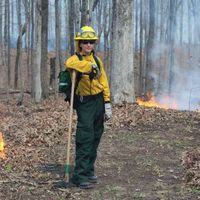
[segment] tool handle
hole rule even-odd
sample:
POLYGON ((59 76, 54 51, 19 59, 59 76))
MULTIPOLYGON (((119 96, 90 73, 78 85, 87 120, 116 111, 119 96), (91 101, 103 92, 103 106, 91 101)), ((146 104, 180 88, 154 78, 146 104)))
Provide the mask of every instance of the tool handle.
POLYGON ((72 72, 72 78, 71 76, 72 82, 71 90, 70 105, 69 121, 68 134, 67 151, 66 169, 67 167, 66 171, 65 176, 66 177, 66 181, 69 182, 70 166, 70 151, 71 141, 72 127, 73 115, 73 111, 74 95, 75 84, 76 76, 76 72, 74 69, 72 72))

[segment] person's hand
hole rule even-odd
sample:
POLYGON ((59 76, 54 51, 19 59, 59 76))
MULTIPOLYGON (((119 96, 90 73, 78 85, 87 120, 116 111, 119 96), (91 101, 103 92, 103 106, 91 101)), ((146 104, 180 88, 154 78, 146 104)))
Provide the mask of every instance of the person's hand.
POLYGON ((92 80, 93 78, 98 79, 100 75, 100 71, 99 67, 95 64, 93 64, 92 67, 92 71, 90 77, 92 80))
POLYGON ((111 119, 112 116, 111 103, 105 103, 105 117, 104 117, 106 122, 107 121, 110 119, 111 119))

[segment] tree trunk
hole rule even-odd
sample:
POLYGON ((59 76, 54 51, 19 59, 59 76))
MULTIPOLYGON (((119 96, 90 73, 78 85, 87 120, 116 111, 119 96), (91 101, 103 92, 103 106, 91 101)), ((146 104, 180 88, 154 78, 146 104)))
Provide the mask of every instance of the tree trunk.
POLYGON ((88 8, 89 4, 88 0, 82 0, 81 9, 81 27, 87 25, 89 25, 89 12, 88 8))
POLYGON ((69 34, 69 22, 68 24, 69 20, 68 9, 69 11, 68 7, 69 5, 67 0, 65 0, 64 4, 65 6, 65 10, 64 8, 65 12, 64 16, 65 22, 65 32, 66 46, 66 55, 68 53, 69 49, 69 42, 68 38, 69 34))
POLYGON ((7 20, 8 28, 8 37, 7 35, 8 39, 8 48, 7 46, 8 50, 8 55, 6 56, 8 56, 7 60, 8 68, 8 85, 10 89, 11 83, 11 63, 10 59, 11 55, 10 44, 10 0, 7 0, 7 8, 8 12, 7 16, 8 22, 7 20))
MULTIPOLYGON (((23 101, 24 91, 24 77, 22 76, 22 72, 23 68, 22 70, 21 59, 21 54, 22 42, 22 38, 26 31, 26 25, 23 26, 23 28, 20 24, 20 30, 19 35, 17 41, 17 53, 15 65, 15 69, 19 70, 19 76, 20 90, 20 94, 17 105, 22 105, 23 101)), ((15 87, 17 90, 17 84, 18 80, 17 78, 16 80, 15 87)), ((16 77, 18 78, 18 76, 16 77)))
POLYGON ((173 72, 174 62, 174 45, 175 29, 175 16, 176 18, 175 13, 176 1, 174 0, 170 0, 170 4, 169 17, 169 31, 168 29, 169 37, 169 45, 170 43, 169 50, 169 78, 168 91, 168 95, 171 96, 172 89, 172 85, 174 77, 173 78, 174 74, 173 72))
POLYGON ((132 103, 135 101, 134 82, 134 75, 133 54, 134 56, 133 49, 133 27, 132 18, 133 0, 113 0, 113 18, 112 31, 113 29, 112 36, 112 47, 111 82, 111 88, 112 98, 114 103, 124 103, 122 102, 132 103))
MULTIPOLYGON (((21 16, 21 0, 18 0, 17 3, 17 11, 18 27, 18 36, 19 34, 17 41, 17 52, 15 66, 15 71, 14 84, 14 88, 17 89, 18 87, 18 82, 19 68, 19 64, 21 61, 20 62, 21 54, 22 38, 22 33, 23 29, 22 31, 21 16)), ((25 34, 25 31, 24 32, 25 34)))
POLYGON ((73 15, 74 11, 74 5, 73 0, 69 0, 68 4, 69 2, 68 8, 70 9, 68 10, 69 16, 69 34, 70 50, 70 55, 73 55, 75 51, 74 46, 74 19, 73 15))
POLYGON ((140 95, 144 93, 144 77, 143 62, 143 39, 144 41, 143 36, 143 5, 141 0, 140 5, 140 37, 139 42, 140 40, 139 45, 140 50, 139 63, 139 93, 140 95))
POLYGON ((180 13, 181 11, 180 16, 180 45, 184 44, 183 43, 183 24, 184 18, 183 20, 184 10, 183 8, 184 2, 181 2, 181 9, 180 13))
MULTIPOLYGON (((165 13, 164 11, 164 7, 163 3, 160 3, 160 11, 161 15, 160 13, 159 26, 160 26, 159 41, 158 39, 160 48, 161 50, 164 43, 165 43, 164 34, 164 21, 165 23, 164 18, 165 18, 164 13, 165 13)), ((159 54, 159 64, 158 77, 158 81, 157 81, 158 83, 157 90, 156 94, 158 95, 162 90, 162 84, 163 86, 162 78, 163 68, 165 64, 164 63, 164 53, 166 52, 162 51, 159 54)))
POLYGON ((10 2, 9 1, 11 0, 5 0, 5 12, 4 17, 5 15, 4 22, 4 39, 5 55, 4 53, 5 61, 7 62, 5 62, 7 70, 7 90, 9 90, 10 86, 11 79, 10 78, 10 10, 9 6, 10 2))
POLYGON ((60 0, 55 0, 55 38, 56 46, 55 44, 56 48, 56 58, 55 65, 56 63, 55 70, 55 88, 54 86, 55 91, 54 91, 56 95, 58 89, 56 84, 57 82, 58 72, 62 67, 60 60, 60 0))
POLYGON ((103 4, 104 4, 103 7, 103 22, 104 26, 103 27, 104 49, 104 63, 105 69, 107 73, 108 77, 109 80, 110 78, 110 61, 109 57, 110 59, 109 52, 110 54, 109 48, 110 50, 109 38, 111 27, 111 4, 110 0, 109 1, 108 3, 104 1, 103 4))
POLYGON ((10 23, 9 25, 9 1, 5 0, 4 5, 5 5, 4 10, 5 11, 4 14, 4 49, 3 47, 4 51, 3 60, 4 58, 4 64, 6 68, 6 75, 7 79, 6 83, 7 99, 9 102, 9 97, 10 81, 10 71, 9 58, 10 60, 9 55, 9 27, 10 23))
MULTIPOLYGON (((71 6, 72 6, 73 3, 74 5, 73 4, 74 7, 71 7, 72 10, 67 11, 69 12, 68 13, 74 12, 74 14, 72 13, 73 14, 69 16, 71 17, 74 22, 75 19, 74 25, 75 23, 75 32, 78 32, 80 30, 81 24, 81 12, 80 14, 81 9, 80 0, 76 0, 72 1, 73 0, 67 0, 71 2, 71 3, 70 2, 71 6), (75 17, 72 16, 74 15, 75 17)), ((70 7, 69 5, 69 10, 70 8, 70 7)), ((70 22, 70 17, 69 20, 70 22)), ((69 28, 70 30, 70 27, 69 28)))
POLYGON ((155 4, 154 0, 150 0, 152 1, 149 1, 149 14, 150 18, 149 27, 149 32, 147 42, 147 54, 146 71, 146 83, 145 81, 146 87, 145 85, 146 91, 144 92, 153 91, 154 89, 154 80, 151 74, 152 73, 153 63, 153 59, 152 54, 154 46, 154 42, 155 32, 154 34, 155 28, 155 4))
POLYGON ((3 29, 3 17, 2 4, 3 6, 2 1, 0 1, 0 64, 3 65, 3 33, 2 35, 3 29))
POLYGON ((42 25, 42 12, 41 14, 42 6, 42 0, 37 0, 36 4, 35 23, 35 44, 34 66, 34 71, 33 78, 34 76, 33 90, 34 98, 35 102, 40 102, 42 99, 42 94, 41 77, 41 63, 42 51, 41 46, 42 39, 41 41, 42 33, 41 35, 42 25))
MULTIPOLYGON (((103 29, 103 26, 106 26, 105 25, 105 24, 103 25, 102 22, 103 8, 103 3, 104 2, 100 1, 97 7, 97 15, 96 19, 97 23, 98 27, 97 25, 98 38, 100 39, 103 29)), ((100 42, 96 45, 98 45, 97 48, 99 52, 100 50, 100 42)), ((106 3, 107 5, 107 2, 106 3)))
POLYGON ((41 76, 42 92, 42 96, 44 99, 48 97, 49 95, 49 84, 47 76, 47 63, 48 45, 48 0, 42 0, 42 8, 41 12, 42 16, 41 39, 41 56, 42 54, 41 61, 41 76))
POLYGON ((137 52, 138 50, 138 24, 139 20, 137 19, 139 19, 138 4, 138 0, 136 0, 135 3, 135 40, 134 44, 135 42, 135 48, 137 52))
POLYGON ((26 47, 27 63, 26 61, 27 65, 27 75, 26 73, 27 78, 27 82, 26 86, 28 90, 30 87, 30 81, 29 81, 31 78, 31 64, 30 49, 31 43, 30 45, 31 40, 30 42, 31 37, 30 33, 31 29, 30 26, 31 28, 31 2, 29 1, 23 0, 23 4, 25 9, 26 23, 26 47))
POLYGON ((33 0, 31 0, 31 95, 34 99, 35 93, 34 95, 35 88, 34 90, 35 85, 34 87, 35 82, 34 80, 35 76, 34 78, 35 71, 34 73, 35 70, 34 61, 34 54, 35 48, 34 50, 35 45, 34 47, 35 41, 35 33, 34 35, 35 29, 35 21, 34 17, 35 9, 35 1, 33 0))

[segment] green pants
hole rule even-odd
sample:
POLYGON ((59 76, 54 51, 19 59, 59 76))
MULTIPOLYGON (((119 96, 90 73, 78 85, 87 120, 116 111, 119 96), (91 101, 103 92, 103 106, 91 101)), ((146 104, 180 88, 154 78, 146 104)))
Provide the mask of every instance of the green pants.
POLYGON ((101 92, 100 94, 93 96, 82 97, 84 98, 79 97, 76 104, 76 108, 78 119, 76 134, 76 153, 75 166, 73 175, 72 180, 74 183, 79 184, 83 182, 87 182, 89 177, 94 175, 94 165, 97 155, 97 149, 103 132, 104 126, 103 127, 104 119, 104 104, 103 95, 101 92))

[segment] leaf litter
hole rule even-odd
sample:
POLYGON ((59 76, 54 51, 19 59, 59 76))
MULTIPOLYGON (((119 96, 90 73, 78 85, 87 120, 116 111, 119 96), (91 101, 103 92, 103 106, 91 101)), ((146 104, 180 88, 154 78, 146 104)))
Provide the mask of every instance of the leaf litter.
MULTIPOLYGON (((65 163, 66 155, 69 107, 68 103, 64 102, 63 96, 52 97, 38 104, 33 103, 28 95, 25 94, 24 105, 20 106, 16 106, 16 96, 13 95, 12 100, 8 102, 4 101, 0 101, 0 130, 3 134, 5 142, 5 150, 7 159, 0 161, 0 198, 9 199, 37 199, 37 197, 41 199, 88 199, 88 197, 83 191, 75 189, 58 190, 56 191, 52 189, 52 183, 63 179, 63 164, 65 163)), ((200 122, 200 112, 195 112, 159 109, 160 108, 149 108, 141 107, 136 104, 122 104, 113 106, 113 119, 105 124, 108 142, 112 142, 114 146, 104 147, 103 141, 101 147, 102 151, 99 154, 98 164, 103 171, 99 170, 105 180, 109 179, 108 175, 110 167, 115 166, 117 175, 123 173, 123 165, 127 163, 127 160, 131 156, 132 147, 127 145, 125 149, 131 152, 124 152, 116 148, 122 147, 121 139, 133 136, 125 133, 129 132, 133 132, 139 136, 146 137, 156 131, 160 134, 156 137, 164 137, 167 131, 175 132, 198 146, 196 138, 199 138, 200 122), (116 163, 119 155, 120 157, 120 162, 116 163), (123 155, 126 154, 127 159, 123 155)), ((200 187, 200 150, 194 146, 194 148, 191 147, 183 149, 182 163, 184 168, 183 174, 184 178, 182 182, 196 187, 200 187)), ((142 139, 140 145, 135 152, 149 155, 148 145, 146 148, 145 143, 142 139)), ((150 161, 145 165, 146 159, 138 158, 137 163, 151 167, 154 161, 150 161)), ((74 113, 73 118, 73 143, 75 138, 76 116, 74 113)), ((179 176, 174 173, 174 169, 168 169, 169 173, 174 177, 179 176)), ((164 142, 160 138, 158 146, 163 149, 164 142)), ((72 163, 74 159, 74 144, 72 145, 72 163)), ((134 184, 129 176, 127 185, 134 184)), ((108 192, 122 187, 118 185, 108 192)), ((155 138, 148 141, 151 146, 155 138)), ((127 144, 131 143, 132 139, 129 139, 127 144)), ((154 169, 159 170, 159 168, 154 166, 154 169)), ((98 194, 94 192, 93 197, 98 194)), ((155 152, 158 155, 162 152, 155 152)), ((137 188, 137 192, 142 190, 137 188)), ((110 173, 114 173, 113 169, 110 173)), ((163 172, 160 169, 159 173, 163 172)), ((170 135, 166 136, 170 138, 170 135)))

